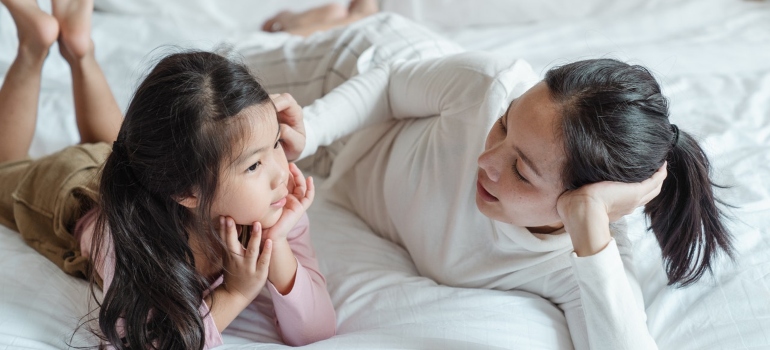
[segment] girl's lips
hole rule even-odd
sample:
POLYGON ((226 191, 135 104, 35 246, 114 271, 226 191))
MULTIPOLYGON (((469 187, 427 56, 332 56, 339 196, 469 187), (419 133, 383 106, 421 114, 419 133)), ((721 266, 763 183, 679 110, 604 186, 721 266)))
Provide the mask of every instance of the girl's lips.
POLYGON ((483 200, 487 202, 495 202, 499 201, 499 199, 489 193, 483 186, 480 181, 481 180, 477 180, 477 192, 481 198, 483 200))
POLYGON ((284 195, 284 197, 277 201, 270 204, 273 207, 283 207, 286 203, 286 198, 284 195))

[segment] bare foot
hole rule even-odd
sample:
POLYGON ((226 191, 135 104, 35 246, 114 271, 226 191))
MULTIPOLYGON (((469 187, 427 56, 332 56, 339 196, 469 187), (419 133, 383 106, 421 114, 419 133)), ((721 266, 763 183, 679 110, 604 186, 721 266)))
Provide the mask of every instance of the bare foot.
POLYGON ((52 0, 53 15, 58 21, 61 28, 60 45, 60 50, 63 56, 69 61, 83 57, 93 51, 93 43, 91 37, 91 17, 93 10, 93 0, 52 0))
POLYGON ((299 13, 295 13, 284 11, 267 21, 263 26, 263 30, 270 32, 286 31, 292 34, 303 36, 308 36, 316 32, 327 30, 336 27, 347 25, 378 12, 379 8, 376 0, 351 0, 347 9, 337 3, 332 3, 303 12, 299 13))
POLYGON ((59 33, 59 26, 56 20, 51 16, 40 9, 35 0, 0 0, 8 9, 16 25, 19 39, 19 52, 34 55, 40 58, 45 58, 51 45, 56 41, 59 33))
POLYGON ((269 32, 285 31, 290 32, 298 28, 301 28, 326 24, 343 19, 348 16, 348 9, 337 3, 332 3, 314 8, 303 12, 297 13, 286 11, 282 11, 272 18, 265 22, 262 29, 269 32))
POLYGON ((376 0, 351 0, 349 7, 349 16, 358 16, 360 19, 374 14, 379 12, 379 7, 376 0))

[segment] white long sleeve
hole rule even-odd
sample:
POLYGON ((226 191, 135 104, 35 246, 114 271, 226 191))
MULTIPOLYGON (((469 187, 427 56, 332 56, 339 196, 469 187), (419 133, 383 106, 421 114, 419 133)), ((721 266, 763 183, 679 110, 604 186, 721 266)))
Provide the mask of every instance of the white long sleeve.
MULTIPOLYGON (((571 334, 587 334, 587 344, 581 344, 573 338, 576 349, 609 350, 645 350, 658 349, 647 327, 643 301, 638 283, 628 261, 624 263, 614 238, 600 253, 586 257, 579 257, 573 252, 571 256, 572 267, 579 286, 583 318, 577 317, 567 318, 571 334)), ((566 315, 569 310, 564 310, 566 315)))
MULTIPOLYGON (((483 91, 478 90, 479 86, 487 87, 500 78, 496 73, 525 76, 531 73, 531 69, 525 61, 505 59, 484 53, 474 52, 431 59, 395 62, 378 66, 355 76, 303 109, 306 131, 306 146, 299 159, 314 153, 319 146, 326 146, 343 137, 368 126, 394 119, 416 118, 454 114, 483 103, 483 91)), ((534 77, 530 75, 529 84, 534 77)))

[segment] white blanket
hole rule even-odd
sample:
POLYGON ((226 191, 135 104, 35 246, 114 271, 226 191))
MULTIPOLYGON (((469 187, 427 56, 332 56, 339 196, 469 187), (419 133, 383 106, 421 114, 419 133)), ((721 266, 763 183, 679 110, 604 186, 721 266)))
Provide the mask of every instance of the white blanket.
MULTIPOLYGON (((735 220, 729 226, 736 237, 737 261, 720 261, 714 276, 684 290, 667 287, 657 244, 638 214, 630 218, 630 231, 634 242, 637 273, 643 291, 650 332, 661 349, 770 349, 770 159, 770 25, 770 3, 737 1, 685 1, 609 11, 590 11, 566 17, 555 10, 551 18, 541 8, 522 13, 539 14, 506 20, 499 7, 480 5, 472 15, 449 1, 434 12, 417 11, 429 0, 416 1, 400 11, 431 25, 467 49, 491 51, 528 60, 539 74, 552 65, 581 58, 611 56, 646 65, 656 73, 671 101, 671 117, 680 127, 699 136, 712 159, 717 181, 733 187, 717 192, 729 203, 739 207, 730 211, 735 220), (467 18, 467 26, 450 26, 435 18, 467 18), (496 19, 482 27, 484 17, 496 19)), ((495 348, 570 349, 564 315, 552 304, 531 294, 445 287, 418 275, 410 258, 402 248, 375 235, 358 217, 325 201, 322 194, 310 211, 313 240, 339 317, 338 335, 307 348, 411 348, 486 349, 495 348)), ((252 2, 234 1, 229 9, 205 0, 187 2, 184 11, 178 1, 162 2, 163 12, 139 0, 133 10, 115 1, 96 2, 105 11, 94 14, 94 38, 99 59, 121 107, 125 108, 135 83, 163 50, 150 52, 159 45, 169 44, 210 49, 224 38, 268 48, 280 45, 288 35, 264 35, 252 31, 281 6, 279 1, 252 2)), ((65 275, 23 243, 16 233, 0 226, 0 347, 40 349, 65 348, 79 320, 88 309, 86 283, 65 275)), ((38 125, 31 155, 39 156, 77 142, 68 68, 54 47, 45 68, 38 125)), ((259 311, 248 309, 225 332, 226 348, 283 348, 279 345, 251 342, 277 342, 273 328, 259 311)), ((15 31, 7 11, 0 6, 0 75, 8 68, 16 49, 15 31)), ((76 346, 88 341, 86 331, 80 330, 72 341, 76 346)), ((303 0, 294 6, 306 7, 323 1, 303 0)), ((528 9, 522 0, 516 5, 528 9)), ((603 1, 593 0, 592 7, 603 1)))

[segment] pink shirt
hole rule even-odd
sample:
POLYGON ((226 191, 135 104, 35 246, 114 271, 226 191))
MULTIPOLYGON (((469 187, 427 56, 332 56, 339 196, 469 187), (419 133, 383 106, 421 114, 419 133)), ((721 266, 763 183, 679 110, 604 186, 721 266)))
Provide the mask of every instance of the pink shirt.
MULTIPOLYGON (((326 282, 319 270, 309 234, 309 221, 307 215, 303 215, 299 222, 288 234, 288 241, 298 263, 294 286, 288 294, 282 295, 268 280, 266 284, 271 296, 275 313, 274 321, 279 334, 287 345, 300 346, 326 339, 334 335, 336 331, 336 315, 326 288, 326 282)), ((79 237, 82 255, 90 256, 93 233, 98 211, 93 208, 78 221, 75 230, 75 236, 79 237)), ((104 291, 108 290, 113 279, 115 262, 111 239, 106 239, 102 251, 107 252, 103 264, 95 264, 95 269, 103 279, 104 291)), ((201 302, 200 311, 201 315, 208 315, 203 319, 205 326, 205 349, 209 349, 223 344, 221 333, 217 328, 205 302, 201 302)), ((223 283, 222 275, 211 286, 212 290, 223 283)), ((259 297, 251 303, 257 303, 259 297)))

